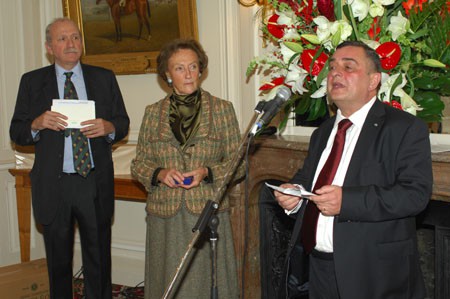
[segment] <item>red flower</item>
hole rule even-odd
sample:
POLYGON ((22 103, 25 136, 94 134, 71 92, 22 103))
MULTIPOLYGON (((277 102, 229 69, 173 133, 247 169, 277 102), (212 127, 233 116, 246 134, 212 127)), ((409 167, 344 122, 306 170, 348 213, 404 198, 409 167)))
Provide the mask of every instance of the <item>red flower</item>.
POLYGON ((383 103, 389 106, 391 106, 397 109, 402 110, 403 110, 403 108, 401 104, 398 101, 394 100, 389 101, 391 102, 387 101, 383 101, 383 103))
POLYGON ((325 16, 329 21, 333 21, 335 20, 334 9, 334 2, 331 0, 317 0, 317 6, 319 11, 321 15, 325 16))
POLYGON ((422 4, 426 2, 427 2, 427 0, 407 0, 407 1, 402 3, 402 5, 405 11, 406 15, 409 15, 409 11, 413 8, 414 8, 414 12, 418 13, 417 12, 417 7, 418 5, 421 12, 422 10, 422 4), (415 2, 417 1, 417 3, 415 2))
POLYGON ((273 89, 275 87, 283 84, 285 79, 285 77, 278 77, 274 79, 269 83, 267 83, 261 86, 260 86, 259 90, 261 90, 261 91, 273 89))
POLYGON ((370 39, 379 41, 378 34, 380 33, 381 29, 378 25, 379 19, 379 17, 376 17, 373 22, 370 29, 367 32, 370 38, 370 39), (377 38, 375 39, 376 36, 377 38))
POLYGON ((270 33, 275 37, 279 39, 283 37, 284 33, 284 25, 279 25, 277 22, 279 15, 275 14, 273 14, 268 20, 267 28, 270 33))
MULTIPOLYGON (((302 68, 309 72, 311 68, 311 65, 313 61, 313 59, 317 52, 317 49, 307 49, 302 52, 301 57, 302 68)), ((323 68, 324 67, 327 60, 328 60, 328 56, 324 53, 322 52, 319 56, 314 62, 311 72, 312 75, 317 76, 323 68)))
POLYGON ((400 47, 397 43, 393 42, 386 42, 382 44, 376 49, 376 51, 380 57, 382 67, 386 70, 390 70, 394 68, 398 63, 400 59, 401 55, 401 51, 400 47))

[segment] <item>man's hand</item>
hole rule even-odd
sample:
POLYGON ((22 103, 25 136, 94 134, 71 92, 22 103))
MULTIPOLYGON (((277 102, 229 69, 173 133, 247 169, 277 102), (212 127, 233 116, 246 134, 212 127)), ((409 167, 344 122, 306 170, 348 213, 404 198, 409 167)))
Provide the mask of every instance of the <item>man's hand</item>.
MULTIPOLYGON (((282 193, 278 191, 274 191, 274 194, 277 201, 280 206, 284 209, 289 211, 293 209, 297 206, 301 199, 300 197, 295 196, 282 193)), ((294 188, 296 187, 292 184, 287 183, 285 184, 280 185, 280 187, 285 188, 294 188)))
POLYGON ((332 185, 326 185, 315 191, 318 196, 311 196, 310 200, 314 202, 323 215, 328 216, 332 216, 339 215, 341 210, 342 202, 342 188, 338 186, 332 185))
POLYGON ((83 126, 87 126, 82 128, 81 127, 80 132, 81 132, 88 138, 93 138, 98 137, 105 136, 114 132, 116 130, 115 129, 114 125, 110 122, 100 118, 96 118, 98 119, 95 119, 84 121, 80 123, 83 126))
POLYGON ((48 129, 52 130, 57 131, 65 130, 65 128, 68 124, 63 120, 67 120, 66 116, 60 113, 53 111, 46 111, 35 119, 33 121, 31 125, 31 129, 34 131, 40 131, 38 130, 48 129))

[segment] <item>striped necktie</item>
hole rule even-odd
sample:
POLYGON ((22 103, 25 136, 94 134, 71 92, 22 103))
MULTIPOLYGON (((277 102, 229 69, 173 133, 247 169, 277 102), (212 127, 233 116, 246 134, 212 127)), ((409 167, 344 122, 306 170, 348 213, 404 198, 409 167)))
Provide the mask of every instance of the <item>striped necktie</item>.
MULTIPOLYGON (((73 157, 74 167, 76 172, 85 178, 89 173, 92 166, 87 137, 77 129, 66 129, 65 132, 66 137, 70 135, 72 140, 73 157)), ((79 99, 74 85, 71 79, 73 72, 65 72, 64 74, 66 78, 64 86, 64 99, 79 99)))

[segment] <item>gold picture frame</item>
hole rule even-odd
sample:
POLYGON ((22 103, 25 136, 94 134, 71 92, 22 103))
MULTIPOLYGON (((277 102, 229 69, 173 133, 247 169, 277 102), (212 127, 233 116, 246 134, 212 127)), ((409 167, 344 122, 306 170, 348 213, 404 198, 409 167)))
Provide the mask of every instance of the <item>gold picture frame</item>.
POLYGON ((173 38, 193 38, 198 40, 198 30, 195 0, 169 0, 165 1, 147 0, 124 0, 125 6, 120 7, 121 15, 128 14, 121 22, 122 28, 120 36, 115 29, 114 12, 117 13, 117 6, 120 0, 62 0, 64 16, 73 20, 79 26, 83 40, 83 51, 82 62, 88 64, 104 67, 112 70, 118 75, 156 73, 156 59, 163 44, 173 38), (139 16, 136 12, 138 5, 146 2, 149 8, 150 33, 144 25, 141 32, 137 29, 140 23, 139 16), (136 28, 128 28, 124 26, 127 19, 129 25, 136 28), (130 13, 133 8, 134 12, 130 13))

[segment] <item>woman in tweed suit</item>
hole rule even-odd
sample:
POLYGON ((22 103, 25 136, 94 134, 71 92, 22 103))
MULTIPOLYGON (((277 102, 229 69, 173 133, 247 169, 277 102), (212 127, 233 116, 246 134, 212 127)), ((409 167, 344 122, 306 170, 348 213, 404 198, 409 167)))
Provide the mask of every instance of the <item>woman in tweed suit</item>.
MULTIPOLYGON (((140 130, 136 153, 131 166, 132 175, 146 187, 148 194, 146 209, 147 213, 146 259, 145 278, 145 299, 161 298, 170 282, 182 256, 183 256, 192 237, 192 230, 207 200, 214 199, 216 190, 222 186, 227 169, 239 145, 240 132, 232 103, 215 97, 199 87, 201 74, 207 67, 208 59, 200 44, 194 40, 174 40, 165 46, 158 57, 158 74, 173 89, 171 94, 158 102, 146 108, 140 130)), ((210 248, 207 237, 198 241, 191 260, 187 262, 172 291, 176 298, 210 298, 211 270, 210 248)), ((225 197, 221 202, 218 214, 220 224, 218 230, 218 255, 217 274, 219 298, 238 298, 236 265, 229 213, 229 201, 225 197)), ((241 164, 235 178, 242 176, 243 168, 241 164)))

